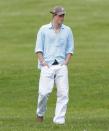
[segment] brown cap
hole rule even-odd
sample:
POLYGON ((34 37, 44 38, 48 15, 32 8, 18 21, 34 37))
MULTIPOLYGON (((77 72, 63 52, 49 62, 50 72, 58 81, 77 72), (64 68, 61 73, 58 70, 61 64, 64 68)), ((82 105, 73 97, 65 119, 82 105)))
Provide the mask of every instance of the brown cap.
POLYGON ((61 15, 65 14, 65 11, 63 7, 61 6, 57 6, 53 8, 50 12, 50 13, 58 15, 61 15))

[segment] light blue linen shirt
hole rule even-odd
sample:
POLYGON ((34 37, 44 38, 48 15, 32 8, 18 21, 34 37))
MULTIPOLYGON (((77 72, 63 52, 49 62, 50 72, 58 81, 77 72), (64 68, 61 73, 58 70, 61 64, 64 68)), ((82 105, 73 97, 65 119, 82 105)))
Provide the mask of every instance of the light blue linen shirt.
MULTIPOLYGON (((70 27, 66 26, 67 25, 62 24, 60 32, 56 33, 53 28, 52 23, 48 23, 50 24, 44 25, 39 29, 37 36, 36 44, 35 49, 35 53, 40 52, 42 52, 46 63, 50 66, 51 66, 55 59, 61 64, 64 63, 65 59, 67 54, 69 53, 73 54, 74 52, 74 41, 73 34, 70 27)), ((38 67, 40 70, 42 66, 39 60, 38 61, 38 67)))

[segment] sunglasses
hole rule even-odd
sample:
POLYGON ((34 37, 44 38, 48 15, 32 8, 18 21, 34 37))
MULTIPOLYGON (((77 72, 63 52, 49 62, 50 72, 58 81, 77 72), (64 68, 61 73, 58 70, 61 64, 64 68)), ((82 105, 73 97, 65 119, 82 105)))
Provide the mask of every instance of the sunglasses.
MULTIPOLYGON (((60 15, 57 15, 60 17, 64 17, 66 15, 64 14, 60 15)), ((56 15, 58 14, 54 14, 53 16, 58 16, 56 15)))
POLYGON ((64 17, 66 15, 63 14, 61 15, 58 16, 60 17, 64 17))

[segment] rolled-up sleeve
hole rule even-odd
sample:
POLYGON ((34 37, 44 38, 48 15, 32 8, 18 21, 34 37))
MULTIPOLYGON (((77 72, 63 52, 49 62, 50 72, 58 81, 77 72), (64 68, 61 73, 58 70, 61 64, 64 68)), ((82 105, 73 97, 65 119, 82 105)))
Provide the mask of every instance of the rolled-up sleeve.
POLYGON ((67 44, 66 49, 66 54, 70 53, 73 54, 74 52, 74 39, 73 34, 71 30, 72 29, 69 29, 68 34, 67 44))
POLYGON ((44 48, 44 34, 42 29, 40 27, 40 31, 39 29, 37 36, 35 49, 35 53, 40 52, 42 52, 43 54, 44 48))

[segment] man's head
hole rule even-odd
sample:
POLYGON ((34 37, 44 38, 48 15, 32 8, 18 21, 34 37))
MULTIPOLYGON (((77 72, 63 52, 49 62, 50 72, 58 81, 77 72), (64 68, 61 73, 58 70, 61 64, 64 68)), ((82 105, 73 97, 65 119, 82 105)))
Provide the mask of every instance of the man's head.
POLYGON ((53 19, 56 23, 61 24, 63 23, 64 19, 65 12, 64 8, 60 6, 57 6, 55 7, 49 12, 53 14, 53 19))

